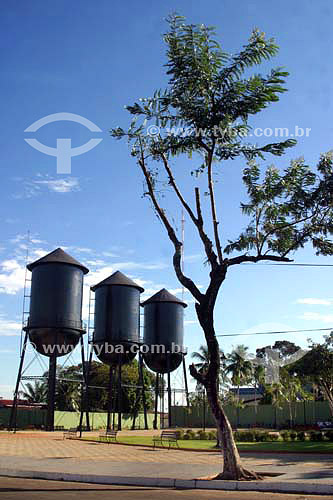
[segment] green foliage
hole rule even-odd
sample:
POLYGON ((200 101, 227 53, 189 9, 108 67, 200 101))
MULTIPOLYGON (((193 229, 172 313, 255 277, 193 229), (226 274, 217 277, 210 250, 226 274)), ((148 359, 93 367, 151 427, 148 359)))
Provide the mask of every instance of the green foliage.
POLYGON ((184 439, 187 440, 192 440, 196 438, 196 432, 190 429, 188 431, 187 429, 184 435, 184 439))
POLYGON ((285 430, 285 431, 280 432, 280 436, 282 437, 283 441, 290 441, 290 431, 285 430))
POLYGON ((317 385, 320 389, 325 399, 328 401, 332 416, 333 416, 333 331, 328 336, 324 336, 324 343, 317 343, 311 342, 310 346, 310 350, 306 355, 289 367, 289 370, 297 374, 305 382, 311 382, 317 385))
POLYGON ((142 148, 156 160, 161 152, 174 155, 196 151, 205 152, 206 147, 216 146, 215 155, 217 160, 233 159, 241 155, 250 160, 258 157, 263 158, 266 152, 276 155, 282 155, 285 149, 294 145, 295 141, 290 140, 258 147, 244 140, 244 134, 250 131, 248 117, 262 111, 270 104, 279 100, 279 94, 286 91, 284 84, 288 73, 280 68, 272 69, 267 76, 256 74, 245 77, 244 73, 277 54, 278 48, 273 39, 266 39, 265 34, 257 30, 253 31, 248 42, 238 54, 230 55, 223 51, 216 39, 214 30, 204 25, 186 24, 183 17, 175 15, 168 18, 169 30, 164 39, 167 46, 167 61, 166 65, 169 81, 166 90, 156 90, 151 98, 143 98, 126 108, 133 117, 132 123, 127 131, 119 127, 112 129, 110 134, 117 139, 127 137, 132 145, 132 156, 141 155, 142 148), (146 125, 151 121, 161 128, 160 133, 153 137, 145 135, 146 125), (169 132, 175 127, 181 127, 191 130, 191 134, 174 134, 169 132))
POLYGON ((256 440, 256 432, 251 430, 247 430, 249 431, 235 431, 234 433, 234 437, 237 442, 255 442, 256 440))
POLYGON ((310 439, 311 441, 320 442, 324 440, 325 434, 320 431, 314 431, 310 432, 310 439))
POLYGON ((297 438, 297 432, 293 431, 290 432, 290 437, 291 441, 295 441, 297 438))
POLYGON ((209 431, 208 434, 208 440, 216 441, 217 439, 217 431, 209 431))
POLYGON ((201 440, 208 440, 208 432, 201 430, 200 429, 197 433, 196 439, 197 438, 201 440))
MULTIPOLYGON (((143 411, 142 401, 141 397, 135 407, 137 390, 135 386, 139 385, 138 362, 134 360, 122 367, 122 374, 121 411, 125 413, 132 413, 135 411, 143 411)), ((91 367, 89 385, 97 387, 103 387, 103 389, 94 388, 89 390, 89 402, 92 410, 103 411, 107 410, 109 370, 109 366, 99 362, 93 361, 91 367)), ((146 388, 146 397, 147 409, 153 408, 152 389, 154 385, 155 376, 144 367, 143 370, 144 383, 146 388)), ((114 411, 118 411, 117 388, 118 375, 114 372, 113 379, 113 407, 114 411)))
POLYGON ((291 162, 290 166, 281 173, 275 166, 269 166, 263 176, 258 164, 253 161, 249 162, 249 166, 244 170, 243 179, 247 189, 249 201, 241 204, 242 212, 250 218, 250 223, 237 240, 229 242, 224 252, 257 250, 258 254, 270 252, 285 256, 290 252, 304 247, 306 243, 310 242, 318 255, 333 255, 333 243, 329 238, 333 233, 333 197, 332 193, 333 171, 333 152, 321 155, 317 168, 317 173, 300 158, 291 162))
POLYGON ((246 358, 248 347, 240 345, 227 357, 227 363, 226 372, 231 375, 231 381, 234 386, 239 386, 248 384, 251 380, 253 375, 253 368, 252 363, 248 360, 246 358))
POLYGON ((25 390, 19 392, 19 397, 25 399, 30 403, 46 403, 47 399, 47 385, 45 382, 35 381, 33 386, 30 382, 25 384, 25 390))
POLYGON ((332 442, 333 442, 333 430, 329 430, 325 432, 325 435, 326 439, 332 442))
POLYGON ((304 431, 301 431, 297 433, 297 439, 300 441, 306 441, 307 435, 304 431))

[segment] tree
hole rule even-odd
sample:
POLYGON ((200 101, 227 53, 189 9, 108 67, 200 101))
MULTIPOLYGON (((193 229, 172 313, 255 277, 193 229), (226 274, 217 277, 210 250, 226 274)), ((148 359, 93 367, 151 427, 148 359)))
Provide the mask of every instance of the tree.
MULTIPOLYGON (((117 398, 118 384, 118 374, 116 369, 113 376, 113 391, 112 395, 114 411, 118 411, 118 404, 121 400, 120 410, 124 413, 133 413, 136 411, 140 411, 143 409, 141 397, 137 403, 137 385, 139 385, 138 362, 134 360, 122 367, 122 386, 120 399, 117 398)), ((108 392, 109 366, 99 362, 93 361, 91 365, 89 377, 89 386, 92 386, 88 396, 90 408, 98 411, 107 410, 108 402, 108 392)), ((146 390, 146 399, 147 409, 151 409, 153 405, 152 395, 154 386, 155 376, 143 366, 143 377, 146 390)))
POLYGON ((253 377, 253 367, 251 362, 246 359, 248 347, 242 345, 238 345, 234 351, 229 355, 227 359, 227 363, 226 372, 231 374, 231 380, 233 385, 237 387, 237 397, 238 401, 237 412, 237 426, 239 426, 239 411, 241 407, 240 402, 240 386, 250 383, 253 377))
MULTIPOLYGON (((193 352, 191 356, 193 360, 194 359, 198 361, 194 366, 195 366, 199 373, 204 374, 207 370, 209 366, 209 356, 208 347, 201 345, 198 352, 193 352)), ((218 385, 220 387, 226 384, 227 380, 225 373, 225 364, 226 358, 222 350, 220 350, 220 356, 221 368, 219 376, 218 385)), ((200 384, 198 384, 200 389, 200 384)))
POLYGON ((282 358, 286 358, 293 355, 294 354, 301 349, 301 348, 292 342, 285 340, 281 340, 283 341, 276 341, 273 346, 267 346, 260 348, 256 349, 256 353, 258 357, 265 357, 266 351, 266 349, 271 349, 275 350, 279 352, 279 357, 282 358))
POLYGON ((294 372, 306 381, 310 381, 317 385, 321 391, 324 397, 328 402, 331 414, 333 419, 333 331, 330 335, 324 336, 324 343, 316 343, 311 341, 310 345, 311 349, 306 355, 290 367, 290 370, 294 372))
POLYGON ((20 391, 20 396, 24 398, 30 403, 46 403, 47 399, 47 385, 43 382, 35 381, 33 386, 31 383, 27 383, 25 387, 27 388, 23 391, 20 391))
POLYGON ((251 129, 248 119, 279 99, 279 95, 285 91, 284 82, 288 73, 279 68, 273 69, 266 77, 259 74, 249 75, 250 69, 277 54, 278 46, 258 30, 253 31, 248 43, 236 54, 231 56, 223 52, 212 29, 203 25, 186 24, 183 17, 174 15, 169 18, 169 29, 164 39, 167 46, 166 72, 169 78, 167 87, 126 107, 133 118, 127 131, 119 127, 111 129, 111 136, 117 139, 127 138, 131 147, 131 154, 141 170, 145 181, 145 194, 150 200, 174 247, 173 264, 178 281, 194 296, 196 313, 205 337, 209 354, 209 367, 203 375, 194 366, 190 365, 190 374, 205 387, 208 400, 223 442, 223 473, 217 477, 228 479, 256 479, 259 475, 242 467, 231 427, 218 396, 218 376, 220 369, 220 352, 214 324, 214 311, 218 294, 230 268, 246 262, 256 263, 261 261, 290 262, 289 254, 308 243, 312 244, 318 254, 332 255, 333 244, 328 238, 333 231, 332 194, 332 154, 322 155, 316 173, 301 159, 296 160, 282 173, 274 166, 268 167, 262 176, 260 162, 269 154, 280 156, 295 143, 294 139, 259 146, 249 143, 245 136, 251 129), (248 194, 247 203, 241 203, 241 208, 248 221, 247 227, 236 239, 227 240, 219 222, 220 207, 216 199, 216 173, 225 160, 235 160, 241 157, 248 161, 242 177, 248 194), (174 197, 188 215, 202 244, 208 266, 207 270, 208 286, 203 292, 181 267, 182 243, 172 219, 165 207, 167 194, 174 197), (205 176, 208 210, 203 207, 198 180, 192 198, 184 196, 176 174, 185 163, 172 165, 172 159, 179 156, 187 157, 190 164, 189 172, 192 176, 205 176), (149 133, 148 121, 158 127, 156 134, 149 133))

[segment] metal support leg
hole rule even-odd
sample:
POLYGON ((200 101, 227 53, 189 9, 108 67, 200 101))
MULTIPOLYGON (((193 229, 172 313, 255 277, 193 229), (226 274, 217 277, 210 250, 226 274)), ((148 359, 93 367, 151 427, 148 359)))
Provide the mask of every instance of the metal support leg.
POLYGON ((169 371, 167 375, 168 385, 168 427, 171 428, 172 426, 171 405, 172 407, 171 392, 171 375, 169 371))
POLYGON ((27 342, 28 338, 28 332, 26 331, 25 333, 23 345, 23 350, 22 350, 17 379, 15 388, 14 395, 13 405, 11 411, 9 425, 9 430, 13 430, 13 428, 15 433, 16 431, 17 417, 17 409, 19 389, 22 373, 25 355, 27 342))
POLYGON ((108 396, 107 415, 107 430, 111 430, 111 420, 112 406, 112 402, 113 382, 113 368, 114 367, 110 366, 109 371, 108 391, 108 396))
POLYGON ((80 425, 79 430, 80 428, 80 438, 82 435, 82 430, 83 416, 85 412, 86 418, 86 427, 89 432, 90 430, 89 414, 88 401, 88 371, 86 367, 84 352, 84 348, 83 335, 81 335, 80 338, 81 357, 82 367, 83 385, 82 383, 81 404, 80 425))
POLYGON ((118 388, 117 392, 118 408, 118 426, 117 430, 121 432, 122 422, 121 424, 122 417, 122 413, 121 409, 122 403, 122 371, 121 354, 119 355, 118 372, 118 388))
POLYGON ((160 374, 156 373, 155 386, 155 401, 154 416, 153 427, 155 430, 159 427, 157 425, 158 411, 158 404, 159 386, 159 375, 160 374))
POLYGON ((165 396, 164 389, 165 385, 164 374, 161 374, 161 400, 162 398, 161 405, 162 423, 162 427, 164 430, 164 414, 165 410, 164 397, 165 396))
POLYGON ((143 360, 142 355, 143 354, 139 353, 139 373, 140 379, 139 377, 141 388, 142 386, 142 397, 144 416, 144 420, 145 430, 148 430, 147 408, 144 380, 143 371, 143 360))
POLYGON ((184 379, 185 389, 186 401, 188 409, 190 407, 189 396, 188 386, 187 377, 186 367, 185 360, 185 355, 183 355, 183 362, 182 360, 183 366, 184 379))
POLYGON ((54 415, 55 399, 56 377, 56 369, 57 357, 53 354, 49 359, 49 364, 48 387, 48 395, 47 418, 47 428, 50 432, 54 430, 54 415))

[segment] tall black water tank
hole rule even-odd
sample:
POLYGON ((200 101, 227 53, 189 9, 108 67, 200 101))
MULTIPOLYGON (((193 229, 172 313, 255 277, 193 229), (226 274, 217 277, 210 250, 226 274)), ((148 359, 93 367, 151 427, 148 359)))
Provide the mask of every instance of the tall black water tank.
POLYGON ((144 345, 143 350, 148 348, 151 350, 143 354, 145 362, 150 369, 158 373, 166 373, 174 371, 180 364, 182 360, 184 351, 183 341, 184 337, 184 308, 188 306, 165 289, 163 289, 141 304, 144 308, 144 345), (152 352, 152 345, 163 345, 164 353, 152 352), (171 352, 177 348, 180 352, 171 352))
POLYGON ((140 294, 145 290, 122 273, 118 271, 90 289, 95 292, 95 310, 93 343, 95 352, 98 358, 103 362, 110 365, 123 364, 130 362, 136 355, 136 351, 128 352, 135 345, 139 343, 140 310, 140 294))
POLYGON ((27 327, 30 340, 38 352, 47 356, 54 354, 61 356, 71 352, 79 342, 80 336, 84 332, 82 322, 83 275, 88 273, 88 269, 60 248, 58 248, 44 257, 28 265, 27 269, 32 272, 30 309, 27 327), (54 352, 50 351, 55 347, 54 352))

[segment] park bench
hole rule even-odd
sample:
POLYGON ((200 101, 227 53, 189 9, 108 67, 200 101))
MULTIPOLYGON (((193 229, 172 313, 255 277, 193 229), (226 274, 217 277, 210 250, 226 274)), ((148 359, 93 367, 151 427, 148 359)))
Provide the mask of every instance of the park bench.
POLYGON ((99 434, 99 441, 102 442, 108 442, 106 443, 116 442, 117 434, 118 431, 116 430, 101 430, 99 434))
POLYGON ((63 439, 75 439, 77 436, 77 428, 71 428, 69 429, 64 431, 63 435, 63 439))
POLYGON ((164 447, 165 442, 168 446, 168 450, 173 445, 178 447, 179 448, 178 442, 179 436, 179 432, 175 431, 173 431, 163 430, 159 436, 153 436, 153 440, 154 450, 156 445, 160 445, 164 447))

